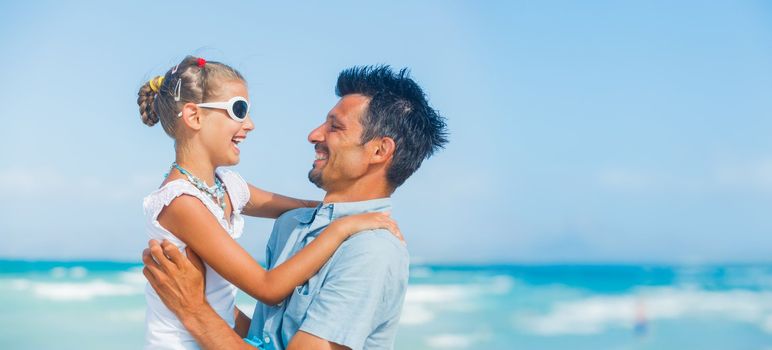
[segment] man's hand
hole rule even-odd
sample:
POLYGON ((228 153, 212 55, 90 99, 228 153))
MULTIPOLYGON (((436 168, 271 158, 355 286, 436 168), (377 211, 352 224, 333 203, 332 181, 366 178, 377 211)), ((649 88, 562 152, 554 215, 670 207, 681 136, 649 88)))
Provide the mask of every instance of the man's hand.
POLYGON ((157 241, 149 240, 148 248, 143 251, 142 261, 145 265, 143 273, 164 304, 181 319, 188 313, 194 313, 202 307, 208 306, 205 298, 204 287, 204 267, 202 262, 190 249, 186 248, 187 258, 181 254, 177 246, 165 240, 159 245, 157 241))

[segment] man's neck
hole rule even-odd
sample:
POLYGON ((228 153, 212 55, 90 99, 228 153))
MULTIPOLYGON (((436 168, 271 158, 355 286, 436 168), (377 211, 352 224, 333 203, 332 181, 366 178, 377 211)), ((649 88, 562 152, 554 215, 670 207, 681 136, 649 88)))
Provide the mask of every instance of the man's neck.
POLYGON ((357 202, 390 197, 391 191, 385 188, 377 189, 378 186, 363 186, 351 185, 353 186, 348 186, 344 189, 336 191, 328 191, 325 195, 323 202, 325 204, 332 203, 353 202, 357 202))
POLYGON ((393 192, 385 179, 385 175, 377 174, 369 174, 352 181, 341 181, 322 187, 327 191, 323 200, 324 204, 330 203, 357 202, 390 197, 393 192))
POLYGON ((323 204, 336 203, 353 202, 357 202, 391 197, 386 193, 373 193, 354 195, 348 195, 332 193, 327 193, 323 200, 323 204))

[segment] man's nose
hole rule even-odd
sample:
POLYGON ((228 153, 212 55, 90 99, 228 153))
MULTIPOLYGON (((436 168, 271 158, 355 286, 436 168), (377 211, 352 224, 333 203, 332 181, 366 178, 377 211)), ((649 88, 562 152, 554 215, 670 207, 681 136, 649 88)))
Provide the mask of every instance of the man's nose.
POLYGON ((322 124, 310 132, 308 136, 308 141, 313 144, 319 143, 324 141, 324 128, 325 124, 322 124))

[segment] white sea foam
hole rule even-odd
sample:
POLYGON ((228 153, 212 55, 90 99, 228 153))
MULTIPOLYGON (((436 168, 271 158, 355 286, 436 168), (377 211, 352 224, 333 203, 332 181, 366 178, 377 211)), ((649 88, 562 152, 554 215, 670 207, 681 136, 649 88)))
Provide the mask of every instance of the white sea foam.
POLYGON ((67 269, 63 267, 55 267, 50 270, 49 273, 53 278, 62 278, 66 277, 67 273, 67 269))
POLYGON ((473 286, 455 285, 412 285, 408 287, 405 301, 408 303, 444 303, 457 301, 469 296, 477 292, 473 286))
POLYGON ((5 281, 7 281, 7 283, 3 283, 3 285, 7 285, 10 289, 18 291, 22 291, 27 289, 31 286, 32 282, 26 279, 10 279, 5 281))
POLYGON ((450 348, 467 348, 471 346, 474 342, 474 336, 469 335, 449 334, 439 334, 437 335, 431 336, 426 339, 426 342, 430 347, 443 349, 450 348))
POLYGON ((88 274, 88 270, 85 268, 80 266, 76 266, 69 269, 69 276, 73 278, 84 278, 88 274))
POLYGON ((400 323, 406 325, 418 325, 427 323, 431 321, 435 318, 435 314, 429 307, 436 308, 440 305, 452 305, 469 298, 476 292, 473 287, 462 285, 409 285, 406 293, 405 302, 400 320, 400 323))
POLYGON ((409 285, 406 296, 406 303, 449 303, 472 299, 473 297, 486 294, 505 294, 510 292, 515 284, 515 280, 511 276, 502 275, 495 276, 488 280, 477 284, 457 284, 435 285, 409 285))
POLYGON ((632 328, 638 322, 684 318, 719 318, 756 324, 765 331, 772 333, 772 292, 756 292, 744 290, 708 291, 691 288, 653 288, 639 290, 633 293, 619 296, 593 296, 571 301, 555 302, 549 311, 543 314, 520 314, 515 316, 515 326, 531 333, 540 335, 597 334, 613 328, 632 328))
POLYGON ((44 299, 60 301, 84 301, 92 299, 95 297, 116 296, 127 296, 143 294, 144 290, 143 285, 120 283, 113 283, 100 280, 94 280, 86 282, 41 282, 25 279, 11 279, 7 284, 13 290, 24 292, 28 292, 37 297, 44 299))
POLYGON ((431 321, 435 318, 434 314, 428 308, 422 304, 418 303, 406 303, 403 308, 402 313, 400 319, 400 324, 407 325, 418 325, 427 323, 431 321))
POLYGON ((416 285, 409 285, 408 287, 400 323, 404 325, 418 325, 425 324, 435 319, 436 312, 442 311, 468 313, 478 309, 478 302, 481 296, 494 294, 498 295, 510 292, 515 283, 514 279, 508 276, 503 275, 493 277, 478 284, 416 285))
POLYGON ((515 281, 512 277, 505 275, 494 276, 490 284, 486 290, 489 292, 496 294, 506 294, 510 292, 515 285, 515 281))
POLYGON ((763 320, 762 328, 765 332, 770 333, 772 333, 772 315, 767 315, 764 321, 763 320))
POLYGON ((97 280, 84 283, 34 283, 32 289, 36 296, 47 299, 63 301, 89 300, 95 297, 110 296, 126 296, 138 294, 142 294, 144 288, 140 288, 134 285, 112 283, 97 280))
POLYGON ((147 281, 143 274, 141 268, 133 268, 129 270, 121 273, 120 273, 119 277, 121 281, 128 284, 137 285, 144 285, 147 281))
POLYGON ((54 267, 49 271, 49 275, 54 278, 59 279, 68 277, 78 279, 84 278, 88 275, 88 271, 85 267, 79 266, 75 266, 70 268, 60 267, 54 267))

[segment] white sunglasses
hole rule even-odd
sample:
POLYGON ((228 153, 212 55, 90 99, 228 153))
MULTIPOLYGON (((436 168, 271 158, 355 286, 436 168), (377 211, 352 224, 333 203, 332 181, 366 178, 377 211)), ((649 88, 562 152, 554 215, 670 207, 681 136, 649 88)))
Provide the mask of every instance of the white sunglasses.
MULTIPOLYGON (((204 108, 222 109, 227 110, 229 116, 234 120, 238 122, 243 122, 246 118, 249 111, 250 105, 246 98, 239 96, 235 96, 226 102, 209 102, 196 104, 196 106, 204 108)), ((179 112, 178 117, 182 117, 182 112, 179 112)))

